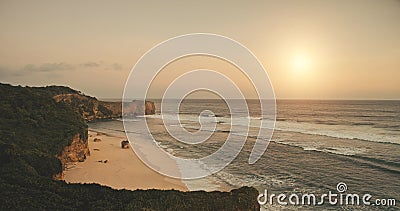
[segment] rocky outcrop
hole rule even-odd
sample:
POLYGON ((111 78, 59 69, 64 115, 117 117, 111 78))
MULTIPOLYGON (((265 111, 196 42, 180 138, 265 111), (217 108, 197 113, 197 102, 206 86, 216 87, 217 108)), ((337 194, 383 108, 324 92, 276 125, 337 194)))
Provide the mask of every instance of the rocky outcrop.
POLYGON ((146 115, 151 114, 155 114, 155 106, 154 102, 148 101, 146 101, 145 104, 145 113, 146 115))
POLYGON ((135 116, 135 115, 154 114, 155 112, 155 106, 153 102, 148 101, 142 102, 144 101, 120 102, 112 102, 100 101, 93 97, 87 96, 82 94, 72 93, 68 94, 59 94, 52 97, 57 101, 55 102, 64 102, 72 106, 75 110, 81 114, 83 119, 87 121, 92 121, 96 119, 103 119, 118 118, 122 116, 122 106, 124 109, 124 114, 135 116))
MULTIPOLYGON (((130 116, 154 114, 155 112, 155 106, 153 102, 148 101, 142 102, 144 101, 120 102, 112 102, 100 101, 93 97, 87 96, 79 92, 74 92, 70 93, 54 94, 53 99, 57 102, 63 102, 71 106, 75 111, 81 115, 84 120, 89 122, 98 119, 106 119, 122 117, 122 109, 124 109, 124 114, 130 116)), ((62 164, 62 170, 66 169, 69 163, 78 162, 83 162, 89 154, 88 140, 81 135, 79 134, 74 136, 70 145, 65 147, 64 148, 60 155, 57 156, 60 160, 62 164)), ((63 173, 52 176, 56 179, 63 180, 63 173)), ((121 148, 129 147, 129 142, 124 144, 121 148)), ((97 142, 101 140, 93 140, 97 142)))
POLYGON ((125 140, 124 140, 122 141, 121 142, 121 148, 124 149, 129 149, 129 141, 125 140))
MULTIPOLYGON (((64 170, 67 168, 68 164, 75 162, 83 162, 90 153, 88 146, 88 142, 87 138, 85 138, 80 134, 76 134, 73 138, 71 144, 67 146, 65 146, 63 150, 59 156, 58 157, 62 164, 62 169, 64 170)), ((61 173, 54 176, 55 179, 63 180, 63 173, 61 173)))
POLYGON ((127 116, 146 115, 155 114, 155 107, 154 103, 150 101, 145 101, 143 104, 143 101, 139 101, 135 100, 131 102, 125 102, 123 103, 124 115, 127 116))

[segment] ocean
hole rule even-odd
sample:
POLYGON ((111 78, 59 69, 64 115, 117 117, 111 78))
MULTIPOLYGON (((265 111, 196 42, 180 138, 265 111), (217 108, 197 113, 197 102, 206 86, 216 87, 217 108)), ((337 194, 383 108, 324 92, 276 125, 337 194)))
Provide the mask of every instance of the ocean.
MULTIPOLYGON (((248 164, 248 159, 258 133, 261 119, 260 106, 257 100, 247 100, 250 113, 250 126, 248 134, 239 134, 230 130, 231 116, 229 109, 222 100, 185 99, 180 107, 179 114, 181 125, 169 125, 177 127, 182 127, 189 131, 193 132, 210 129, 199 124, 199 116, 203 110, 213 111, 206 116, 202 115, 202 121, 216 123, 215 132, 208 140, 200 144, 184 144, 173 139, 163 127, 162 117, 160 113, 160 101, 156 100, 156 114, 138 118, 146 118, 151 132, 158 144, 166 151, 178 157, 187 158, 198 158, 206 156, 214 152, 220 148, 229 134, 236 136, 245 136, 247 140, 243 148, 233 162, 218 172, 202 179, 190 180, 184 180, 189 190, 227 190, 244 186, 251 186, 257 188, 262 194, 265 189, 270 193, 298 194, 307 193, 321 194, 336 190, 338 183, 344 183, 348 186, 347 193, 370 194, 376 199, 394 199, 400 204, 400 101, 344 101, 322 100, 278 100, 275 129, 271 141, 262 157, 254 164, 248 164)), ((124 132, 122 121, 116 120, 89 123, 89 128, 122 136, 124 132)), ((175 114, 165 111, 164 118, 176 118, 175 114)), ((245 127, 247 121, 233 121, 240 126, 245 127)), ((178 166, 183 171, 186 166, 178 166)), ((324 209, 330 206, 323 205, 324 209)))

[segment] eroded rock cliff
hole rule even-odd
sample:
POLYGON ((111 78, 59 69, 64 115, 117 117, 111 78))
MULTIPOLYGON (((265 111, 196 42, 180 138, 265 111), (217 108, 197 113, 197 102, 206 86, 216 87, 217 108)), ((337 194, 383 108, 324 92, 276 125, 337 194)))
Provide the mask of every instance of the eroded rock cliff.
MULTIPOLYGON (((123 108, 126 115, 134 115, 155 114, 155 106, 153 102, 147 101, 134 101, 125 103, 119 102, 109 102, 97 100, 96 98, 88 96, 73 90, 69 90, 69 93, 59 93, 54 95, 53 98, 56 102, 61 102, 71 106, 74 110, 82 116, 82 119, 88 122, 98 119, 103 119, 118 118, 122 116, 122 110, 123 108)), ((87 132, 86 130, 86 135, 78 134, 74 136, 72 142, 62 150, 61 154, 57 156, 60 160, 62 164, 62 169, 65 170, 69 163, 78 162, 83 162, 90 153, 88 147, 87 132)), ((55 175, 53 178, 63 180, 63 173, 55 175)), ((58 87, 53 87, 54 89, 58 87)))
MULTIPOLYGON (((64 171, 67 167, 69 163, 78 162, 83 162, 90 153, 88 146, 88 142, 87 135, 77 134, 73 137, 71 144, 67 146, 65 146, 61 153, 58 157, 62 164, 62 168, 64 171)), ((63 172, 59 174, 57 174, 53 177, 56 179, 63 180, 64 173, 63 172)))
MULTIPOLYGON (((84 120, 89 122, 98 119, 103 119, 118 118, 122 116, 122 107, 126 115, 132 115, 155 114, 155 106, 153 102, 147 101, 134 101, 126 103, 118 102, 112 102, 100 101, 93 97, 87 96, 79 92, 74 92, 72 93, 63 93, 54 95, 53 98, 56 102, 62 102, 71 106, 75 111, 81 115, 84 120)), ((61 154, 57 156, 60 160, 62 164, 62 169, 65 170, 70 162, 83 162, 90 153, 88 147, 87 132, 86 130, 86 135, 78 134, 74 136, 72 142, 62 150, 61 154)), ((55 174, 54 178, 63 180, 63 173, 55 174)))
POLYGON ((83 119, 87 121, 92 121, 96 119, 104 119, 117 118, 122 116, 122 107, 124 107, 125 114, 133 115, 154 114, 155 112, 155 106, 153 102, 147 101, 144 104, 143 101, 134 101, 126 103, 118 102, 109 102, 97 100, 96 98, 80 94, 72 93, 67 94, 59 94, 52 97, 58 102, 62 101, 72 106, 75 110, 81 114, 83 119))

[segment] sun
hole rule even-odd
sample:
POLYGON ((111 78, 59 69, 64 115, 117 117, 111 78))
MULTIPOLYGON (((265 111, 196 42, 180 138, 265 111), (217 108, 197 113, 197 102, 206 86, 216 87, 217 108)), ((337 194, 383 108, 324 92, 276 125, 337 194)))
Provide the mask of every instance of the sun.
POLYGON ((296 55, 293 59, 293 69, 297 72, 303 72, 309 69, 310 66, 310 62, 307 56, 303 55, 296 55))

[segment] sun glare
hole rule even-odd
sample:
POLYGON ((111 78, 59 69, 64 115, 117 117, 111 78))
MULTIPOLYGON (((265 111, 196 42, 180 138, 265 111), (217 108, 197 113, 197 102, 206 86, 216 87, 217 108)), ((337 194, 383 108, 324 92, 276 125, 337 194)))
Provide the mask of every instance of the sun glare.
POLYGON ((301 72, 306 71, 309 67, 310 63, 308 58, 306 56, 302 55, 298 55, 294 57, 293 62, 293 67, 296 72, 301 72))

